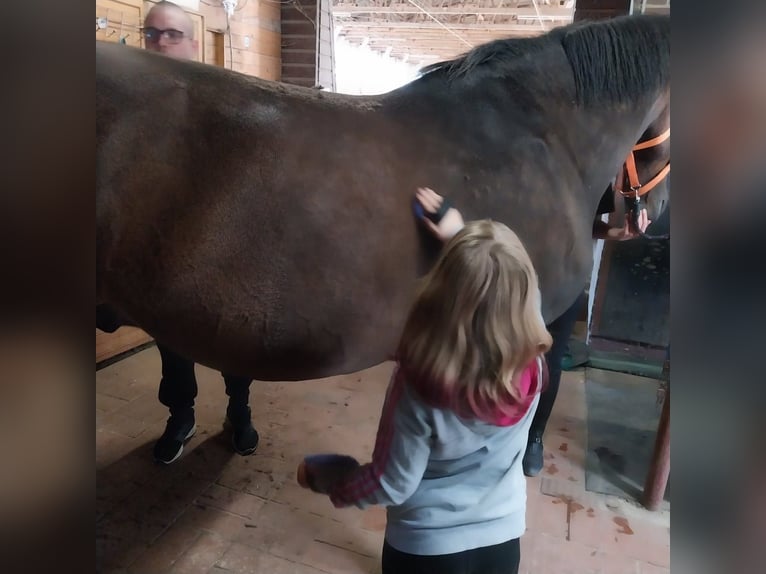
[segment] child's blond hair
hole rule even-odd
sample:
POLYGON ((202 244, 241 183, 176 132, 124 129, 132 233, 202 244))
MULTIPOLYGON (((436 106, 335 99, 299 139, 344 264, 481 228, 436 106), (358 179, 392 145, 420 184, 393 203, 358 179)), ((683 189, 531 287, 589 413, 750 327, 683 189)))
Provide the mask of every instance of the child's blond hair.
POLYGON ((550 348, 552 340, 540 313, 538 279, 529 255, 517 235, 503 224, 489 220, 469 222, 445 247, 441 257, 424 279, 411 308, 396 354, 409 382, 423 399, 438 407, 449 408, 461 415, 493 421, 499 416, 511 414, 525 398, 519 387, 519 379, 525 369, 550 348))

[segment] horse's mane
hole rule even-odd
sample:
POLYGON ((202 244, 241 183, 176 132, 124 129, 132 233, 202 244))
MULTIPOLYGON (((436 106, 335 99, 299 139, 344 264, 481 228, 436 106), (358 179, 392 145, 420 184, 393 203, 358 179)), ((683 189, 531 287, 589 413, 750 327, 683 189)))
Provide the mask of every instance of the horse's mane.
POLYGON ((462 79, 470 81, 485 76, 504 76, 517 69, 521 57, 525 60, 524 73, 544 72, 542 59, 538 61, 531 57, 559 44, 562 48, 573 72, 578 103, 587 104, 611 103, 623 101, 640 94, 658 90, 670 80, 670 19, 666 16, 641 15, 591 22, 579 22, 554 29, 546 34, 534 37, 496 40, 479 46, 459 58, 426 66, 420 71, 424 75, 442 74, 451 83, 462 79))

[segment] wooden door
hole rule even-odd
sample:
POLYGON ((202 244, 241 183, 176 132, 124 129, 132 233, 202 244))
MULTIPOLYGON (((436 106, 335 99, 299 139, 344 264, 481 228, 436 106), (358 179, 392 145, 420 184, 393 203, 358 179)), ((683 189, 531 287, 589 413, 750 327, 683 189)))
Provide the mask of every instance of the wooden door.
POLYGON ((221 67, 225 67, 225 38, 222 32, 211 30, 207 30, 205 34, 205 63, 221 67))

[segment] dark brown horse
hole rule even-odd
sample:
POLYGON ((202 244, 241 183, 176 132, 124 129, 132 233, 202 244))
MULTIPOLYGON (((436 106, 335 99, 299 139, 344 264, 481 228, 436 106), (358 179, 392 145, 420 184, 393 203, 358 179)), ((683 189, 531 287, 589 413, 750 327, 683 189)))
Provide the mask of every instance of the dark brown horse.
POLYGON ((670 29, 668 17, 632 17, 560 28, 536 38, 497 41, 478 47, 461 59, 432 66, 410 84, 381 96, 356 97, 288 86, 117 45, 96 44, 97 143, 97 302, 121 321, 138 326, 187 357, 210 367, 266 380, 298 380, 356 371, 386 360, 395 347, 416 281, 433 262, 439 248, 419 230, 410 207, 415 188, 426 184, 452 199, 469 219, 490 217, 514 227, 528 248, 541 278, 544 317, 550 322, 571 305, 585 285, 592 263, 591 226, 599 199, 633 145, 668 110, 670 29))

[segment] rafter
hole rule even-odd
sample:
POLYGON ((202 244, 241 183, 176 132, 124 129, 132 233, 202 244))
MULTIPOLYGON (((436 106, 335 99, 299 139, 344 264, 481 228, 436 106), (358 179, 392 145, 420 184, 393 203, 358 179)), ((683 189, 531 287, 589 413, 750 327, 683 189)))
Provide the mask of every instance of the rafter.
MULTIPOLYGON (((450 23, 449 28, 456 30, 479 30, 485 33, 504 33, 521 32, 531 36, 533 32, 540 32, 539 24, 514 24, 500 23, 492 24, 487 22, 485 23, 450 23)), ((443 27, 433 22, 396 22, 390 21, 358 22, 351 25, 345 22, 341 21, 336 24, 341 28, 341 32, 348 29, 396 29, 419 30, 444 29, 443 27)), ((558 25, 564 25, 563 22, 558 25)))
MULTIPOLYGON (((537 14, 533 8, 519 8, 505 7, 501 8, 485 7, 479 3, 456 7, 428 7, 428 12, 436 16, 441 15, 497 15, 528 19, 537 19, 537 14)), ((386 15, 416 14, 421 13, 418 9, 410 5, 378 6, 361 6, 344 2, 339 2, 333 6, 333 15, 337 17, 348 17, 361 14, 386 15)), ((542 6, 539 13, 544 19, 555 20, 572 20, 572 10, 567 8, 549 7, 542 6)))
POLYGON ((534 36, 572 21, 574 6, 574 0, 332 0, 334 24, 338 34, 352 44, 365 45, 372 49, 399 59, 430 61, 454 57, 480 44, 501 38, 534 36))

